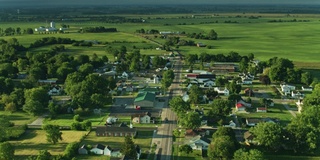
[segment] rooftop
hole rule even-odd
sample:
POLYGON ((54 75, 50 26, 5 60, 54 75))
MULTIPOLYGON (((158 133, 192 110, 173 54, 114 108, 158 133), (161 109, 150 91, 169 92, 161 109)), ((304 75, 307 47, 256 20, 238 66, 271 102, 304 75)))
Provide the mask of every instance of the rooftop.
POLYGON ((143 101, 143 100, 152 101, 152 103, 155 99, 155 94, 148 92, 142 92, 144 93, 139 93, 135 99, 134 102, 143 101))

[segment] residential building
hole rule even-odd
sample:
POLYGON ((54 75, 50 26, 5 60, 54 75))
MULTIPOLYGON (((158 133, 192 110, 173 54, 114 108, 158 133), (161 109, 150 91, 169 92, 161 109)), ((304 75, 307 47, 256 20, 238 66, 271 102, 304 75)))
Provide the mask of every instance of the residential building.
POLYGON ((193 150, 207 150, 209 145, 210 145, 211 141, 208 139, 199 135, 195 137, 186 141, 185 144, 189 145, 193 150))
POLYGON ((96 144, 98 145, 93 146, 93 148, 89 151, 95 154, 102 155, 103 155, 105 147, 105 146, 101 144, 96 144))
POLYGON ((132 116, 132 122, 135 123, 143 124, 147 124, 151 123, 151 116, 150 112, 145 112, 147 113, 136 114, 132 116))

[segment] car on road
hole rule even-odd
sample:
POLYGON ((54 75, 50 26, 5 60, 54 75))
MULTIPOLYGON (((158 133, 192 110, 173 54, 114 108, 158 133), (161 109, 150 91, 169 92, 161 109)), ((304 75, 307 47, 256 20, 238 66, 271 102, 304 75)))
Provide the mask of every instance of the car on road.
POLYGON ((166 118, 164 119, 165 123, 168 123, 168 118, 166 118))

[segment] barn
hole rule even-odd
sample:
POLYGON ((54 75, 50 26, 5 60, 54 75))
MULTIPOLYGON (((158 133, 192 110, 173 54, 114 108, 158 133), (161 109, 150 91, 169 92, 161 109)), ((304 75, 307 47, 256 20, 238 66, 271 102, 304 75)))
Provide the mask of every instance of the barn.
POLYGON ((154 93, 148 92, 143 92, 138 94, 134 101, 134 106, 135 104, 136 108, 153 108, 154 106, 155 97, 156 97, 154 93))

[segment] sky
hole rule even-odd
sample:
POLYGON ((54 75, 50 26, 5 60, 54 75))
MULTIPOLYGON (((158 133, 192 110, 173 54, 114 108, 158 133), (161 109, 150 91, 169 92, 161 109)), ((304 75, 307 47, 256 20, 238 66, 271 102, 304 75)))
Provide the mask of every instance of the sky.
POLYGON ((52 5, 56 4, 60 5, 64 5, 65 4, 70 5, 74 4, 77 5, 81 4, 98 5, 116 5, 131 4, 129 5, 136 4, 138 5, 143 4, 149 4, 147 5, 154 4, 305 4, 320 5, 320 0, 0 0, 0 7, 2 5, 1 4, 8 5, 30 5, 33 3, 47 5, 45 4, 52 5))

